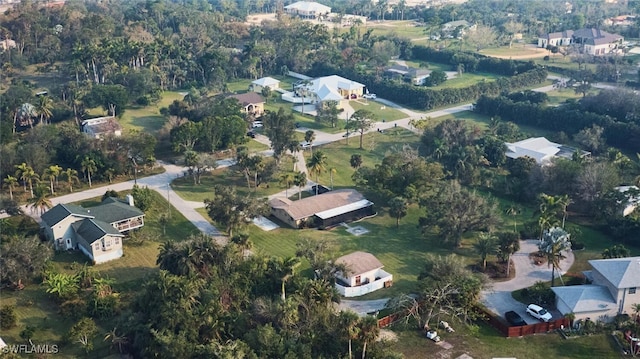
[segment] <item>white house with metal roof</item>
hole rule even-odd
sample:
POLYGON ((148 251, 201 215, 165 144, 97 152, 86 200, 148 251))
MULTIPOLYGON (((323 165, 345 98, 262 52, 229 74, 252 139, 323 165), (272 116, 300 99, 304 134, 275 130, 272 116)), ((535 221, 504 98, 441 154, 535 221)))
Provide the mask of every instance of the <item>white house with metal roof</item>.
POLYGON ((261 93, 263 88, 268 88, 273 91, 279 89, 280 85, 280 81, 274 78, 270 77, 264 77, 259 79, 252 81, 249 87, 250 91, 261 93))
POLYGON ((322 19, 327 17, 331 12, 331 7, 315 2, 303 1, 299 1, 292 4, 285 6, 284 7, 285 12, 290 15, 308 19, 322 19))
POLYGON ((560 157, 568 159, 571 159, 576 151, 578 151, 582 157, 590 155, 590 152, 585 151, 581 151, 575 148, 552 142, 543 137, 535 137, 512 143, 506 142, 505 144, 507 148, 506 156, 513 159, 523 157, 530 157, 536 160, 537 163, 541 165, 549 164, 554 157, 560 157))
POLYGON ((551 287, 556 295, 556 307, 563 314, 574 313, 577 319, 590 318, 594 320, 610 321, 616 314, 633 314, 633 305, 640 303, 640 257, 630 257, 626 258, 619 258, 595 260, 588 261, 593 269, 584 273, 591 284, 587 285, 551 287))
POLYGON ((337 75, 331 75, 310 80, 300 83, 294 87, 294 91, 285 93, 281 96, 283 100, 298 104, 303 103, 308 103, 315 104, 317 108, 323 106, 329 101, 334 101, 338 109, 343 108, 346 102, 350 99, 360 98, 365 92, 365 85, 342 77, 337 75))
POLYGON ((357 251, 336 259, 335 263, 346 267, 346 272, 337 272, 335 287, 342 296, 349 297, 361 296, 383 288, 390 287, 393 282, 393 275, 383 270, 384 265, 373 255, 367 252, 357 251))

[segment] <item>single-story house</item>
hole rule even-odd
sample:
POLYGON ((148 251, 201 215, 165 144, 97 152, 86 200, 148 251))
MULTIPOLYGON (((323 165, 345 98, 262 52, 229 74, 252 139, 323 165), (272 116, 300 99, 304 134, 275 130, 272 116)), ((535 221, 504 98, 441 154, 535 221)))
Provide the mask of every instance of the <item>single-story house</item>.
POLYGON ((351 189, 341 189, 294 201, 284 197, 271 199, 269 203, 272 215, 295 229, 310 226, 317 227, 322 229, 334 226, 341 223, 355 220, 372 215, 374 214, 373 203, 366 199, 362 194, 355 190, 351 189))
POLYGON ((113 135, 117 137, 122 135, 122 127, 114 116, 106 116, 86 120, 82 121, 81 126, 81 132, 82 132, 93 138, 99 139, 107 135, 113 135))
POLYGON ((247 92, 247 93, 231 95, 227 98, 235 98, 239 102, 242 107, 242 112, 253 115, 255 117, 260 117, 264 112, 264 106, 265 102, 262 96, 255 92, 247 92))
POLYGON ((281 96, 284 101, 296 103, 310 103, 315 104, 318 108, 324 105, 328 101, 335 101, 338 109, 341 109, 349 99, 362 97, 364 93, 365 85, 336 75, 331 75, 310 80, 308 83, 302 83, 294 86, 294 91, 285 93, 281 96))
POLYGON ((613 188, 621 193, 625 195, 626 199, 625 203, 620 203, 622 206, 622 215, 627 216, 634 212, 640 202, 640 189, 636 186, 620 186, 613 188))
POLYGON ((550 33, 538 38, 538 47, 545 48, 550 45, 553 46, 568 46, 574 44, 579 47, 580 51, 583 53, 596 56, 615 52, 624 39, 622 36, 606 32, 596 28, 585 28, 577 30, 567 30, 562 32, 550 33))
POLYGON ((634 24, 636 19, 636 16, 632 15, 621 15, 619 16, 614 17, 607 19, 605 19, 603 23, 608 26, 630 26, 634 24))
POLYGON ((538 164, 544 165, 549 164, 552 158, 557 157, 571 159, 577 151, 583 157, 589 156, 591 152, 579 150, 575 148, 559 144, 549 141, 543 137, 535 137, 512 143, 506 142, 505 144, 507 148, 506 156, 513 159, 527 156, 535 159, 538 164))
POLYGON ((381 269, 385 266, 375 257, 371 253, 357 251, 336 259, 335 264, 342 265, 346 268, 346 272, 338 272, 336 275, 336 282, 335 287, 344 297, 352 297, 364 295, 379 289, 392 286, 393 276, 389 273, 381 269))
POLYGON ((423 85, 426 78, 430 75, 432 71, 427 69, 419 68, 413 68, 408 66, 397 64, 395 64, 385 69, 384 75, 390 78, 397 79, 402 79, 415 85, 423 85))
POLYGON ((566 31, 549 33, 543 36, 538 38, 538 47, 543 48, 547 48, 547 46, 567 46, 573 44, 573 30, 564 30, 566 31))
POLYGON ((249 87, 249 90, 257 93, 261 93, 263 88, 269 88, 273 91, 280 88, 279 87, 280 81, 271 77, 264 77, 253 81, 252 82, 249 87))
POLYGON ((299 1, 289 5, 283 7, 286 13, 292 16, 296 16, 307 19, 321 19, 327 17, 331 12, 331 7, 316 2, 304 1, 299 1))
POLYGON ((594 320, 610 321, 613 317, 619 314, 633 314, 633 305, 640 302, 640 257, 621 258, 590 260, 589 262, 593 270, 582 272, 592 284, 584 285, 557 287, 551 287, 556 295, 556 306, 562 314, 574 313, 577 319, 583 319, 590 318, 594 320))
POLYGON ((61 250, 79 249, 96 264, 119 258, 123 255, 122 240, 126 232, 144 226, 144 213, 133 205, 133 197, 128 194, 126 202, 110 197, 105 199, 100 205, 88 208, 71 204, 59 204, 42 214, 41 228, 46 237, 53 242, 56 249, 61 250))

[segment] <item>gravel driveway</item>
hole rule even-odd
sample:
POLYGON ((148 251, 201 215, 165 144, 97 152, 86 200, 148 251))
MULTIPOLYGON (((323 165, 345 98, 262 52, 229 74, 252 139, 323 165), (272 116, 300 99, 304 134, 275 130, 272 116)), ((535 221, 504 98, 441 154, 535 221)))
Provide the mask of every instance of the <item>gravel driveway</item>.
MULTIPOLYGON (((483 291, 482 296, 482 302, 487 308, 498 315, 503 316, 505 312, 511 310, 516 311, 529 325, 539 322, 526 314, 526 306, 512 298, 511 292, 520 289, 532 286, 536 281, 549 281, 551 276, 552 269, 546 265, 539 266, 534 264, 529 258, 530 253, 538 251, 537 244, 539 240, 526 240, 520 242, 520 250, 511 257, 514 264, 516 272, 515 278, 504 282, 496 282, 487 290, 483 291)), ((570 251, 563 254, 567 257, 560 262, 560 272, 564 275, 574 262, 574 253, 570 251)), ((556 311, 551 311, 555 318, 560 317, 560 313, 556 311)), ((556 278, 560 276, 560 273, 556 273, 556 278)))

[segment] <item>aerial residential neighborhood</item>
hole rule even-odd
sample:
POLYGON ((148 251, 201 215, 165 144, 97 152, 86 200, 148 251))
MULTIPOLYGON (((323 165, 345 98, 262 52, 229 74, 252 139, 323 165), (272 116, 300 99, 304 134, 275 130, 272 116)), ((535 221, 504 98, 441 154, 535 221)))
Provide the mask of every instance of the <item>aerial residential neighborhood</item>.
POLYGON ((640 3, 632 1, 461 0, 341 1, 100 1, 0 0, 0 321, 0 357, 182 358, 619 358, 640 356, 640 75, 640 3))

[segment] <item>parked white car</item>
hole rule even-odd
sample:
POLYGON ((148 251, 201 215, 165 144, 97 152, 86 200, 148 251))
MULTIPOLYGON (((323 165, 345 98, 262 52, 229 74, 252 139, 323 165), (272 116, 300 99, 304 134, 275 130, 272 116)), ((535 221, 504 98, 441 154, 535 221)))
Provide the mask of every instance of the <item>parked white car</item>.
POLYGON ((545 322, 549 322, 552 318, 552 315, 545 309, 539 306, 534 304, 530 304, 527 308, 526 312, 533 317, 540 320, 545 322))
POLYGON ((376 99, 377 97, 377 95, 373 93, 368 93, 370 94, 366 94, 362 95, 363 98, 368 99, 376 99))
POLYGON ((263 126, 263 125, 262 121, 254 121, 252 125, 253 128, 262 128, 263 126))
POLYGON ((311 147, 311 144, 309 142, 303 141, 304 142, 300 142, 300 146, 302 149, 306 149, 311 147))

